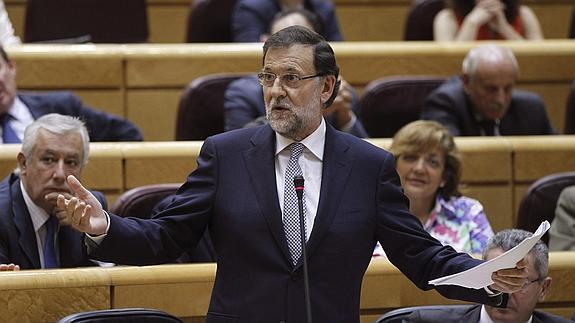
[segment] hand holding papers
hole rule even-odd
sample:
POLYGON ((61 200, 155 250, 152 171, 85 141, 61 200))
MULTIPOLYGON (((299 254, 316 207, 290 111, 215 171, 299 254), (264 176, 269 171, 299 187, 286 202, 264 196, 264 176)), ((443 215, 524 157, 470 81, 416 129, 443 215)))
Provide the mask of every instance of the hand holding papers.
POLYGON ((517 262, 524 258, 531 249, 550 227, 549 221, 543 221, 533 235, 523 241, 515 247, 495 258, 485 262, 475 267, 459 273, 439 278, 429 281, 429 284, 436 285, 455 285, 470 288, 478 289, 486 287, 494 283, 491 277, 492 273, 502 269, 515 267, 517 262))

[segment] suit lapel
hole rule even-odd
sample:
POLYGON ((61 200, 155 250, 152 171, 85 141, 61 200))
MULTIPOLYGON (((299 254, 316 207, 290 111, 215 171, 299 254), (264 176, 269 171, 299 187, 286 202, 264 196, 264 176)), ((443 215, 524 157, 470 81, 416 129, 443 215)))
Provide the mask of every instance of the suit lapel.
POLYGON ((260 210, 264 217, 277 244, 280 248, 287 262, 291 264, 291 257, 288 248, 283 227, 281 211, 277 195, 277 189, 275 177, 275 134, 269 126, 265 126, 255 133, 251 140, 253 147, 243 153, 247 170, 249 174, 251 182, 260 210))
POLYGON ((34 268, 41 268, 37 246, 35 233, 30 215, 24 201, 20 187, 20 180, 14 180, 11 185, 11 193, 13 198, 12 205, 12 214, 14 218, 14 222, 16 227, 19 232, 19 244, 24 253, 34 268))
POLYGON ((339 202, 344 191, 346 182, 351 172, 353 162, 348 155, 349 145, 347 141, 343 140, 343 136, 336 131, 333 127, 327 124, 325 146, 323 160, 322 181, 318 209, 311 234, 310 238, 307 244, 308 258, 311 257, 321 242, 332 223, 339 206, 339 202))

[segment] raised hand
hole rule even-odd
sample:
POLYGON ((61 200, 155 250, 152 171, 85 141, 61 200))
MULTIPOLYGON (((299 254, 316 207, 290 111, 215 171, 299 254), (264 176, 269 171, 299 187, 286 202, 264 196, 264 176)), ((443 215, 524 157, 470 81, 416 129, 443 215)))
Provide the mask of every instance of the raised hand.
POLYGON ((493 284, 489 286, 491 289, 500 291, 506 293, 513 293, 521 290, 525 284, 528 280, 528 269, 527 271, 528 260, 524 258, 516 264, 516 267, 512 268, 498 270, 497 272, 493 273, 491 277, 494 282, 493 284))
POLYGON ((75 196, 68 198, 60 193, 57 199, 57 208, 61 210, 59 217, 63 217, 62 221, 69 224, 76 230, 97 236, 106 233, 107 223, 107 218, 104 213, 101 205, 91 192, 85 189, 77 179, 72 175, 68 175, 67 181, 70 188, 75 196))

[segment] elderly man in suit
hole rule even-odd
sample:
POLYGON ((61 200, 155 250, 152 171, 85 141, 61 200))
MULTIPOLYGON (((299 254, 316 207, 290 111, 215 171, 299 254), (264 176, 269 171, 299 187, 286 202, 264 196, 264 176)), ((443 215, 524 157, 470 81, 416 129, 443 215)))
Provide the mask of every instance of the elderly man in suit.
POLYGON ((421 115, 422 119, 437 121, 447 127, 454 136, 487 136, 510 135, 546 135, 555 133, 547 115, 544 104, 538 96, 529 92, 514 90, 519 71, 518 65, 514 55, 510 49, 494 45, 486 45, 471 49, 464 60, 462 67, 462 76, 451 78, 428 96, 421 115))
MULTIPOLYGON (((540 240, 530 251, 527 257, 529 261, 528 268, 528 279, 520 291, 511 294, 506 308, 499 308, 487 305, 475 305, 467 307, 457 307, 449 309, 422 309, 413 312, 402 321, 408 323, 423 322, 430 323, 459 322, 478 323, 482 322, 505 323, 566 323, 572 321, 535 309, 536 304, 544 299, 549 292, 552 279, 548 275, 548 249, 544 242, 540 240)), ((526 238, 530 237, 533 233, 518 229, 502 230, 491 238, 483 253, 483 259, 490 260, 513 248, 526 238)))
POLYGON ((92 142, 105 141, 143 141, 142 135, 138 128, 125 119, 92 109, 82 104, 79 98, 68 92, 55 92, 43 94, 37 94, 18 92, 16 82, 16 65, 9 57, 4 49, 0 45, 0 125, 2 132, 0 138, 2 143, 20 143, 24 133, 24 129, 36 119, 46 114, 55 113, 79 117, 85 122, 92 142))
MULTIPOLYGON (((409 213, 408 200, 403 194, 391 154, 357 137, 337 131, 324 120, 322 111, 337 93, 339 71, 332 48, 321 36, 302 26, 292 26, 273 34, 264 45, 263 67, 258 77, 264 89, 264 98, 269 124, 226 132, 206 139, 200 153, 197 169, 191 173, 169 206, 154 219, 120 218, 103 212, 95 198, 71 175, 67 180, 78 196, 73 198, 58 197, 58 206, 65 208, 73 226, 88 234, 91 255, 101 260, 132 264, 151 264, 169 261, 199 241, 205 228, 209 229, 218 257, 217 273, 206 322, 305 322, 303 264, 294 177, 302 175, 306 182, 303 194, 303 235, 306 245, 312 318, 317 322, 359 322, 359 307, 361 282, 371 258, 376 241, 380 242, 390 260, 420 288, 431 289, 428 280, 477 266, 481 262, 441 244, 424 231, 418 219, 409 213)), ((527 279, 526 261, 522 260, 514 267, 493 273, 491 289, 470 289, 454 286, 436 288, 446 296, 501 306, 506 294, 497 293, 518 291, 527 279)))
MULTIPOLYGON (((33 269, 89 266, 95 264, 89 260, 81 242, 82 235, 70 227, 65 216, 56 206, 56 199, 59 193, 69 197, 72 193, 66 181, 68 174, 80 177, 88 159, 89 147, 89 140, 86 128, 82 122, 76 118, 57 114, 48 114, 38 119, 26 128, 21 150, 17 157, 18 170, 0 182, 0 265, 0 270, 33 269)), ((93 192, 105 209, 106 201, 101 193, 93 192)))

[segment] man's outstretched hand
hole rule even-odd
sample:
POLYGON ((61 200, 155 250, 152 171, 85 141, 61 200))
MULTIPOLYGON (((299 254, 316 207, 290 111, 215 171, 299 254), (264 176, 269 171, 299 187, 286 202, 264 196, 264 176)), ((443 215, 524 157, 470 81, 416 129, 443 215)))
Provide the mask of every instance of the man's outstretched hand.
POLYGON ((107 225, 107 218, 99 202, 92 193, 85 189, 79 181, 72 175, 68 175, 67 180, 68 184, 74 195, 73 197, 67 197, 60 193, 57 199, 57 205, 59 209, 64 210, 65 222, 69 223, 76 230, 87 233, 91 235, 96 236, 106 233, 107 225))

